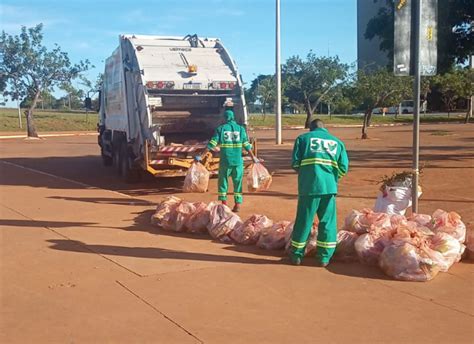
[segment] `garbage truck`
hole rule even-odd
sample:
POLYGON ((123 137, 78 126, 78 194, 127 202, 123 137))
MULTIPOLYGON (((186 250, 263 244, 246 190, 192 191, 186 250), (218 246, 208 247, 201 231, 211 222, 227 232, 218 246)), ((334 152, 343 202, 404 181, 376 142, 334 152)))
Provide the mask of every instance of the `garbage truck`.
MULTIPOLYGON (((208 140, 217 126, 223 123, 222 113, 224 104, 232 101, 237 122, 247 126, 247 113, 242 80, 234 61, 220 40, 215 38, 202 38, 195 35, 188 35, 184 37, 137 35, 119 35, 119 45, 105 62, 105 69, 100 95, 98 133, 98 141, 104 165, 114 167, 127 183, 139 180, 142 170, 156 177, 184 176, 191 165, 194 157, 204 151, 208 140)), ((218 152, 212 152, 203 162, 209 171, 216 173, 219 162, 218 152)), ((243 161, 250 162, 250 157, 246 156, 243 161)))

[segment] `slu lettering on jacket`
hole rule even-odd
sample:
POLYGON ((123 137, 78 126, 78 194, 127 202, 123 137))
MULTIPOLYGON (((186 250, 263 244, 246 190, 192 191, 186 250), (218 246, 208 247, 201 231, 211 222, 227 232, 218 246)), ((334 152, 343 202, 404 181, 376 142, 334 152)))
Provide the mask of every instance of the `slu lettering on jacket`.
POLYGON ((336 141, 332 140, 317 138, 311 138, 310 141, 310 151, 313 153, 327 153, 334 157, 337 153, 338 149, 338 144, 336 141))

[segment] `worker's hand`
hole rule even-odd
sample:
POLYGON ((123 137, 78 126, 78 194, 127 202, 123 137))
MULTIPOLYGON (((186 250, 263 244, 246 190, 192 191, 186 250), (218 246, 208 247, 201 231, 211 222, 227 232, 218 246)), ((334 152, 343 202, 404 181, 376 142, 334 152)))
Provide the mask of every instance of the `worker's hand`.
POLYGON ((200 155, 196 155, 194 158, 194 161, 197 162, 201 162, 202 161, 202 157, 200 155))
POLYGON ((253 162, 257 164, 261 162, 260 161, 256 156, 253 156, 253 162))

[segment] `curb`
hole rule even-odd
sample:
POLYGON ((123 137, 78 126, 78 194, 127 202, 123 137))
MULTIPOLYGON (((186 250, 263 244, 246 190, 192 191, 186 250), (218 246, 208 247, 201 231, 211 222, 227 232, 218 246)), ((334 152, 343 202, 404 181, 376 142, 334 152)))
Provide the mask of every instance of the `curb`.
MULTIPOLYGON (((61 137, 82 136, 89 136, 98 135, 98 133, 94 132, 89 133, 85 132, 86 133, 65 133, 49 134, 45 134, 39 135, 38 139, 44 138, 49 137, 61 137)), ((28 139, 27 135, 23 134, 21 135, 0 135, 0 140, 3 139, 17 139, 19 138, 28 139)), ((32 139, 36 139, 38 138, 30 138, 32 139)))

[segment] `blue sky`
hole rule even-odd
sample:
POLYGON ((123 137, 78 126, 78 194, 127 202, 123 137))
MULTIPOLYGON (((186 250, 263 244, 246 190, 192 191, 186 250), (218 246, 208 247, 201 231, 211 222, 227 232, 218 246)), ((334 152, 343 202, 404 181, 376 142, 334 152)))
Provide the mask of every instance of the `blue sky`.
MULTIPOLYGON (((33 26, 41 21, 44 25, 45 44, 50 47, 56 42, 69 53, 71 60, 89 59, 96 67, 87 74, 93 80, 103 69, 103 62, 118 44, 118 34, 123 33, 166 35, 183 35, 196 33, 200 36, 217 37, 221 39, 236 61, 245 82, 249 83, 259 74, 269 74, 274 72, 274 46, 275 0, 122 0, 108 1, 64 0, 0 0, 0 29, 10 33, 18 33, 21 25, 33 26)), ((282 61, 293 55, 306 55, 310 49, 321 55, 338 55, 343 62, 351 63, 356 60, 356 0, 281 0, 282 61)))

